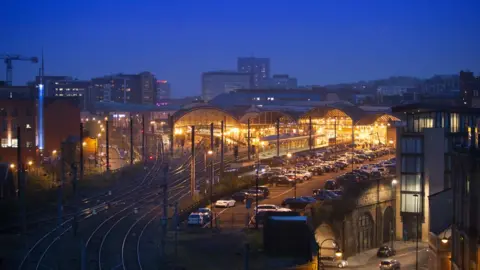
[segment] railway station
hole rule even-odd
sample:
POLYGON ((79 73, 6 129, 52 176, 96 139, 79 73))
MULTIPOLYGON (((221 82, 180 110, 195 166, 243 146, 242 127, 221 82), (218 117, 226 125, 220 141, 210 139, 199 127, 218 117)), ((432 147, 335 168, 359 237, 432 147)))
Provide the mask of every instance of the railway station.
POLYGON ((400 121, 399 117, 392 114, 386 109, 378 110, 372 110, 366 107, 348 106, 341 104, 331 104, 319 106, 282 106, 260 107, 254 106, 241 110, 237 108, 227 109, 206 104, 203 104, 180 110, 174 113, 171 118, 174 145, 181 145, 190 138, 192 126, 195 126, 196 137, 210 136, 210 126, 213 122, 213 134, 218 139, 223 134, 227 146, 234 144, 241 146, 246 146, 250 145, 254 152, 275 149, 279 143, 280 155, 303 150, 337 144, 353 144, 357 147, 366 147, 378 145, 395 145, 396 137, 395 122, 400 121))

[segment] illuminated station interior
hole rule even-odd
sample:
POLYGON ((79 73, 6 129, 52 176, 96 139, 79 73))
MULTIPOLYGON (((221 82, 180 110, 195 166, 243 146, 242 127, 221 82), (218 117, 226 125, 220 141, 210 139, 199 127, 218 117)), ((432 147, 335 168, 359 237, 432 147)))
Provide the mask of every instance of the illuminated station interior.
POLYGON ((308 148, 310 137, 314 148, 337 144, 347 144, 351 145, 353 140, 355 147, 363 147, 381 145, 394 147, 396 138, 395 123, 401 119, 385 112, 367 112, 357 107, 343 109, 326 106, 312 108, 292 109, 270 109, 254 107, 240 113, 231 112, 217 107, 209 106, 201 106, 177 111, 172 117, 174 147, 182 146, 190 140, 192 126, 195 126, 195 131, 197 142, 210 136, 210 126, 213 122, 215 137, 221 137, 222 120, 224 124, 224 136, 226 146, 232 145, 247 146, 250 126, 250 144, 262 151, 276 148, 277 140, 280 144, 281 156, 291 151, 296 151, 308 148), (277 137, 277 126, 279 130, 277 137))

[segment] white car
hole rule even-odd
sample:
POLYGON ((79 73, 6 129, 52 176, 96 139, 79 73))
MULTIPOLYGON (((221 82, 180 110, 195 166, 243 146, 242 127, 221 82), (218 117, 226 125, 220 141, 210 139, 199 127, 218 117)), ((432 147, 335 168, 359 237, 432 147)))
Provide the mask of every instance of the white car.
POLYGON ((256 206, 254 210, 260 212, 268 211, 283 212, 291 212, 292 210, 288 208, 284 208, 276 205, 270 204, 260 204, 257 208, 256 206))
POLYGON ((269 172, 270 170, 270 166, 268 165, 257 165, 256 164, 255 169, 256 174, 257 172, 261 174, 262 173, 269 172))
POLYGON ((212 213, 210 209, 208 208, 199 208, 195 213, 199 214, 208 219, 212 217, 212 213))
POLYGON ((189 215, 187 223, 189 224, 187 225, 202 225, 206 224, 207 220, 205 216, 200 213, 196 212, 194 212, 189 215))
POLYGON ((312 173, 304 170, 291 170, 290 172, 291 174, 295 174, 298 179, 305 179, 303 180, 311 179, 312 177, 312 173))
POLYGON ((225 199, 221 199, 216 201, 215 206, 216 207, 223 207, 227 208, 230 207, 234 207, 236 201, 232 199, 227 198, 225 199))

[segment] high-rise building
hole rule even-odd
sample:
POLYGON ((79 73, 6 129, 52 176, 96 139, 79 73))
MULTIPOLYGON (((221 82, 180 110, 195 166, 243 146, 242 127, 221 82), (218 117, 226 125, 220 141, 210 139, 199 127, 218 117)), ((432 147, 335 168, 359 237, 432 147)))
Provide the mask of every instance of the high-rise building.
POLYGON ((156 84, 155 82, 156 80, 153 74, 149 72, 143 72, 139 74, 140 78, 140 82, 141 104, 155 104, 156 98, 156 84))
POLYGON ((225 93, 239 89, 247 89, 251 88, 251 75, 248 73, 244 73, 228 71, 218 71, 214 72, 206 72, 202 74, 202 97, 206 102, 212 99, 216 96, 220 94, 225 93))
POLYGON ((239 57, 237 61, 237 71, 243 73, 247 73, 252 74, 252 87, 257 88, 261 87, 262 81, 270 78, 270 58, 243 57, 239 57))
POLYGON ((464 105, 471 107, 480 107, 480 77, 475 77, 473 72, 465 71, 460 71, 460 94, 462 98, 464 105))
POLYGON ((156 102, 158 103, 163 100, 167 100, 171 98, 171 86, 169 82, 165 80, 157 80, 156 83, 156 102))

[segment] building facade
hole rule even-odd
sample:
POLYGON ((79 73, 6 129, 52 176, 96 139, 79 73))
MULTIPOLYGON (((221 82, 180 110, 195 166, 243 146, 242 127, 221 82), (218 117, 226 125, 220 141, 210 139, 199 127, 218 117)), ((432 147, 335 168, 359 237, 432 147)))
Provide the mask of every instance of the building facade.
POLYGON ((417 229, 416 224, 417 218, 421 224, 418 228, 422 241, 428 241, 432 249, 435 253, 432 260, 435 264, 433 269, 450 269, 451 262, 451 269, 478 269, 479 247, 478 231, 480 224, 478 209, 479 205, 478 198, 480 190, 478 182, 479 174, 478 168, 480 159, 476 156, 478 145, 478 119, 480 119, 480 110, 461 106, 444 106, 431 104, 412 104, 399 106, 392 108, 392 112, 403 112, 406 116, 405 126, 399 127, 397 131, 397 176, 400 181, 400 188, 397 192, 397 208, 397 238, 401 239, 409 235, 415 237, 417 229), (447 249, 451 249, 451 260, 447 259, 450 255, 447 249))
POLYGON ((156 102, 157 104, 160 103, 165 100, 171 99, 171 86, 169 82, 165 80, 156 80, 156 102))
POLYGON ((244 57, 239 57, 237 60, 237 71, 243 73, 247 73, 252 74, 251 80, 252 87, 258 88, 262 86, 262 81, 266 80, 270 78, 270 58, 244 57))
POLYGON ((277 74, 272 76, 272 78, 268 78, 260 82, 260 86, 261 88, 272 89, 296 89, 298 86, 297 79, 292 77, 288 77, 290 76, 286 74, 277 74))
POLYGON ((209 101, 215 97, 221 94, 230 92, 239 89, 247 89, 251 88, 251 74, 247 73, 234 72, 226 71, 219 71, 215 72, 206 72, 202 74, 202 97, 205 101, 209 101))
POLYGON ((471 107, 480 107, 480 77, 475 77, 473 72, 465 71, 460 71, 460 94, 464 105, 471 107))

